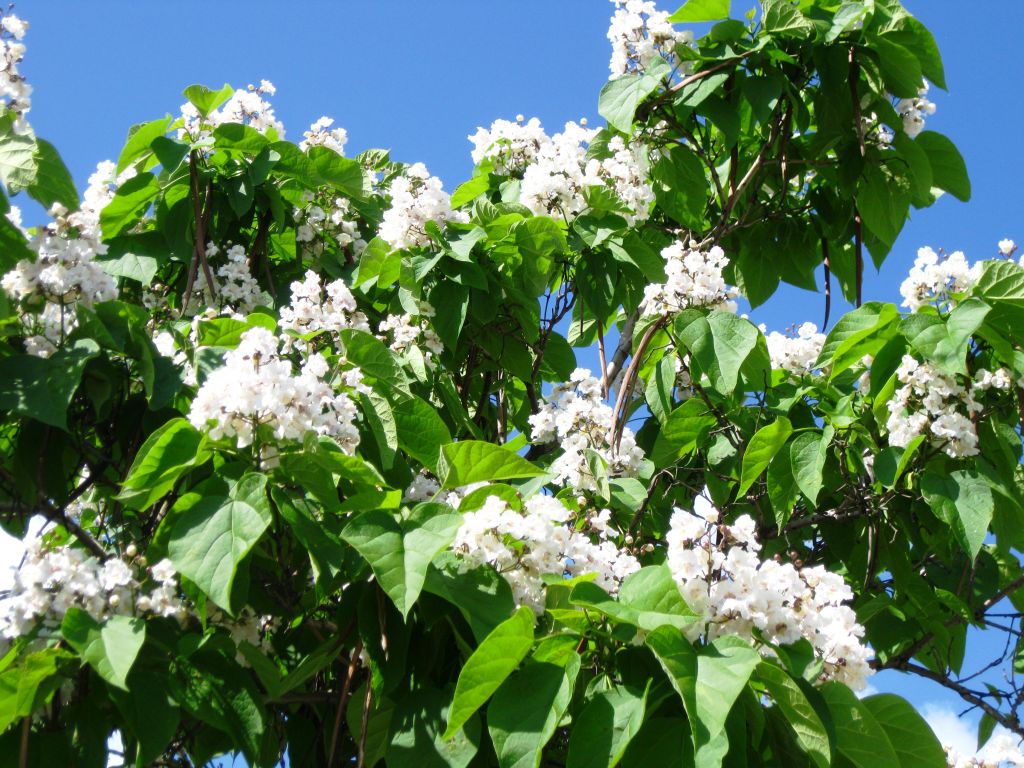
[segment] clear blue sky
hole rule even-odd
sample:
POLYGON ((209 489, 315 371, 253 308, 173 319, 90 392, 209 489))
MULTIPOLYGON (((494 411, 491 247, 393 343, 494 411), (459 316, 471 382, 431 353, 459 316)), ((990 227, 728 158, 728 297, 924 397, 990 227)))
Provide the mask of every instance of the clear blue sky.
MULTIPOLYGON (((31 121, 39 135, 56 143, 81 186, 98 160, 116 158, 129 125, 179 111, 182 88, 191 83, 244 85, 265 78, 277 85, 276 110, 293 140, 320 115, 329 115, 349 131, 349 154, 373 147, 390 148, 396 160, 425 162, 450 191, 471 172, 467 134, 499 117, 538 116, 550 132, 585 115, 597 124, 597 93, 606 79, 609 50, 605 36, 612 5, 604 0, 436 0, 432 2, 361 0, 270 2, 266 0, 107 0, 95 4, 72 0, 20 0, 15 11, 30 22, 24 71, 35 89, 31 121)), ((966 205, 950 198, 914 215, 880 275, 867 268, 865 298, 899 301, 898 288, 920 244, 965 251, 972 260, 994 255, 1000 238, 1024 239, 1019 182, 1024 176, 1024 146, 1016 137, 1024 116, 1017 69, 1024 8, 1021 0, 905 0, 906 5, 932 30, 944 55, 949 93, 931 92, 939 110, 927 125, 952 137, 964 155, 973 181, 974 199, 966 205)), ((777 330, 808 319, 821 323, 822 296, 786 288, 754 317, 777 330)), ((903 678, 876 680, 876 686, 904 693, 916 702, 956 702, 931 684, 903 678)), ((733 0, 734 17, 753 4, 747 0, 733 0)))

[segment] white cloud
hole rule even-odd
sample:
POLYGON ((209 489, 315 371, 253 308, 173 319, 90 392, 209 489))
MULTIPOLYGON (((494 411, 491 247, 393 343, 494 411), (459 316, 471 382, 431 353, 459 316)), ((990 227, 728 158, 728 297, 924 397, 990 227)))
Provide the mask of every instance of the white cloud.
POLYGON ((977 730, 975 725, 959 717, 955 711, 947 705, 934 703, 926 703, 922 709, 922 714, 942 744, 954 748, 960 755, 974 755, 976 751, 977 737, 977 730))

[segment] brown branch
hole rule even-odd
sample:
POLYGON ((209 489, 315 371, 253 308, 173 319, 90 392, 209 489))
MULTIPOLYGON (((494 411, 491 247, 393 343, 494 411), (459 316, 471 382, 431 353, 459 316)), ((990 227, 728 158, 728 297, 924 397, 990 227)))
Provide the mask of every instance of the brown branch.
POLYGON ((341 728, 343 723, 345 710, 351 691, 351 687, 359 661, 363 645, 360 639, 352 652, 345 680, 341 692, 333 728, 327 763, 328 768, 335 766, 340 737, 341 728))
POLYGON ((626 419, 626 412, 628 405, 628 399, 632 392, 644 354, 651 340, 657 332, 663 328, 666 321, 663 317, 650 325, 642 338, 620 385, 616 402, 613 412, 615 419, 612 442, 615 451, 618 450, 626 419))
POLYGON ((859 212, 855 206, 854 213, 855 241, 855 248, 856 292, 855 290, 856 306, 859 308, 862 304, 863 268, 863 242, 862 221, 859 212))
POLYGON ((601 369, 602 397, 607 399, 609 394, 609 381, 607 371, 605 344, 602 325, 600 319, 596 319, 596 328, 598 345, 599 361, 601 369))
POLYGON ((824 298, 825 302, 824 313, 824 317, 822 329, 823 334, 826 330, 830 319, 831 303, 831 269, 828 243, 826 238, 821 237, 821 245, 823 254, 824 276, 824 298))
POLYGON ((372 686, 367 682, 366 687, 366 691, 363 704, 361 724, 361 730, 358 748, 357 768, 365 768, 366 756, 366 748, 369 716, 372 700, 372 686))
POLYGON ((636 309, 627 319, 623 325, 618 344, 612 358, 606 370, 606 377, 609 383, 609 387, 613 386, 616 379, 631 350, 634 327, 640 316, 640 310, 636 309))

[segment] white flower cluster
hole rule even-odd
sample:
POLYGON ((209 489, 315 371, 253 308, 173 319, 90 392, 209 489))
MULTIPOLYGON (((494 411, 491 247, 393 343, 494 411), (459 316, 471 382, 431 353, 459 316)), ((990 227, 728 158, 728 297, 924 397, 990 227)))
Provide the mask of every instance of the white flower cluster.
POLYGON ((234 123, 247 125, 262 133, 273 130, 280 139, 284 139, 285 131, 283 124, 277 120, 272 105, 262 97, 266 95, 273 96, 277 90, 268 80, 262 80, 258 87, 250 85, 245 89, 237 89, 227 102, 220 108, 203 117, 195 106, 188 102, 181 106, 181 116, 184 126, 178 131, 178 138, 196 141, 208 139, 213 129, 220 125, 234 123))
MULTIPOLYGON (((842 577, 820 566, 799 568, 775 559, 760 560, 755 521, 748 515, 741 515, 732 525, 720 524, 718 511, 700 496, 693 514, 676 508, 666 537, 667 563, 678 582, 687 605, 704 619, 686 630, 692 640, 705 633, 707 639, 729 634, 750 637, 755 628, 771 644, 787 645, 806 638, 824 664, 823 677, 845 683, 855 689, 863 688, 870 673, 869 652, 860 639, 864 633, 848 603, 854 595, 842 577)), ((761 651, 770 654, 770 647, 761 651)))
POLYGON ((467 513, 451 547, 471 565, 490 564, 504 577, 511 587, 517 604, 529 606, 537 615, 543 613, 545 596, 543 576, 550 575, 572 577, 591 573, 596 574, 595 583, 610 593, 615 593, 623 579, 640 568, 640 563, 630 554, 618 548, 608 537, 613 532, 607 525, 609 513, 598 514, 586 522, 598 540, 596 544, 589 533, 578 529, 572 523, 570 511, 559 501, 550 496, 536 495, 525 501, 522 513, 514 510, 502 499, 491 495, 479 510, 467 513))
POLYGON ((931 247, 923 247, 918 250, 914 264, 908 276, 900 286, 900 292, 904 299, 903 305, 913 312, 923 306, 931 304, 944 308, 950 308, 956 304, 959 296, 969 291, 980 277, 982 266, 980 262, 973 265, 969 265, 963 252, 957 251, 941 259, 931 247))
POLYGON ((302 334, 312 334, 326 331, 335 333, 348 328, 369 332, 369 327, 366 316, 357 310, 356 300, 343 280, 339 279, 323 285, 316 271, 307 270, 303 281, 294 281, 291 285, 291 299, 289 305, 280 309, 280 328, 302 334))
POLYGON ((950 746, 945 747, 948 768, 1024 768, 1024 756, 1017 739, 1008 732, 1003 732, 994 734, 980 751, 973 755, 962 755, 954 748, 950 746))
POLYGON ((758 327, 764 333, 773 369, 782 370, 796 376, 800 376, 811 373, 824 344, 826 336, 818 331, 815 323, 805 322, 797 330, 795 336, 781 334, 774 331, 767 334, 765 324, 758 327))
POLYGON ((415 163, 407 168, 402 175, 394 179, 391 184, 391 207, 385 212, 377 234, 394 249, 404 249, 426 246, 431 242, 425 224, 432 221, 442 228, 447 221, 467 221, 466 216, 451 209, 450 196, 443 191, 441 179, 431 176, 423 163, 415 163))
POLYGON ((23 543, 24 559, 15 573, 13 586, 8 595, 0 601, 0 633, 7 641, 29 634, 38 626, 51 630, 58 628, 66 612, 72 607, 82 609, 99 622, 116 615, 154 615, 184 619, 189 613, 179 597, 177 573, 169 560, 162 560, 147 570, 153 585, 144 588, 141 581, 146 579, 135 562, 115 557, 101 563, 81 550, 66 546, 46 549, 38 536, 30 531, 23 543))
POLYGON ((903 120, 903 128, 907 135, 913 138, 920 134, 924 129, 926 116, 934 115, 936 111, 936 105, 926 97, 930 87, 926 81, 922 81, 922 87, 918 90, 917 97, 900 99, 894 108, 903 120))
POLYGON ((897 388, 888 404, 889 414, 886 426, 890 446, 905 447, 918 435, 925 435, 948 455, 954 458, 978 455, 978 439, 973 417, 983 409, 974 396, 975 391, 992 388, 1007 389, 1013 384, 1007 372, 1001 370, 993 374, 986 372, 979 373, 978 383, 972 387, 966 387, 951 377, 944 374, 928 363, 920 362, 911 356, 905 354, 895 376, 902 386, 897 388))
MULTIPOLYGON (((257 280, 252 276, 245 248, 241 245, 233 245, 229 243, 224 255, 227 261, 216 270, 217 286, 217 300, 221 307, 230 307, 241 313, 249 313, 259 306, 269 306, 272 302, 270 297, 261 289, 257 280)), ((206 253, 208 258, 216 258, 221 252, 221 248, 212 242, 207 244, 206 253)))
POLYGON ((348 200, 342 197, 335 198, 331 203, 328 210, 315 203, 312 193, 306 192, 303 197, 304 206, 295 208, 293 214, 297 224, 296 239, 297 243, 308 243, 313 256, 323 254, 325 238, 332 238, 342 249, 351 248, 351 257, 356 260, 365 249, 367 244, 361 235, 355 215, 348 200))
POLYGON ((359 433, 354 423, 357 413, 353 401, 344 393, 336 393, 325 379, 329 369, 326 359, 318 353, 308 354, 298 375, 293 374, 293 364, 279 355, 281 340, 267 329, 256 327, 244 332, 237 348, 226 353, 223 366, 210 373, 200 388, 191 406, 188 419, 195 427, 207 430, 213 439, 235 438, 238 449, 252 445, 258 426, 267 425, 277 440, 301 440, 309 433, 332 436, 346 453, 353 454, 359 442, 359 433))
POLYGON ((666 284, 650 284, 645 287, 643 309, 645 315, 672 315, 691 307, 702 307, 737 312, 737 304, 732 300, 740 294, 736 288, 725 283, 723 271, 729 262, 720 246, 714 246, 707 251, 701 251, 698 243, 691 240, 687 246, 679 240, 661 250, 661 254, 665 261, 666 284))
POLYGON ((601 396, 601 383, 587 369, 577 368, 566 383, 555 385, 538 413, 531 415, 528 420, 531 428, 533 441, 537 443, 559 442, 560 453, 550 467, 558 483, 567 485, 578 491, 593 491, 598 489, 588 453, 596 454, 606 464, 608 477, 636 476, 644 460, 644 453, 636 444, 634 433, 628 427, 623 429, 618 450, 611 444, 615 416, 612 408, 605 403, 601 396))
POLYGON ((0 97, 5 100, 4 106, 14 115, 13 131, 18 134, 29 133, 30 127, 25 117, 31 106, 32 88, 20 73, 18 67, 24 56, 26 48, 22 41, 28 28, 28 23, 9 12, 0 18, 0 97))
POLYGON ((645 71, 655 59, 662 58, 674 69, 679 63, 675 51, 676 45, 686 45, 692 43, 694 38, 691 31, 677 31, 669 21, 669 13, 657 10, 655 2, 640 0, 612 0, 616 8, 611 18, 607 36, 612 45, 612 54, 609 67, 611 73, 610 80, 625 74, 645 71))
POLYGON ((314 146, 324 146, 334 151, 340 155, 344 155, 344 148, 348 140, 347 131, 343 128, 330 128, 335 123, 332 118, 322 116, 310 126, 309 130, 304 132, 304 139, 299 144, 300 149, 306 150, 314 146))
POLYGON ((577 215, 587 207, 585 192, 590 187, 609 187, 628 210, 625 217, 630 224, 647 219, 654 194, 647 177, 647 147, 639 142, 627 144, 622 137, 615 137, 608 142, 609 157, 603 159, 587 158, 587 147, 598 132, 569 121, 561 134, 556 134, 538 148, 533 162, 526 168, 521 185, 520 202, 537 215, 561 216, 568 219, 577 215))
POLYGON ((476 133, 467 137, 474 145, 471 155, 474 163, 478 165, 487 158, 494 162, 494 172, 499 175, 510 175, 520 173, 535 161, 541 148, 550 145, 552 140, 543 129, 538 118, 534 117, 524 124, 520 115, 515 122, 499 119, 493 122, 489 128, 478 127, 476 133))
POLYGON ((441 354, 444 349, 443 344, 428 323, 428 319, 434 317, 436 312, 433 306, 426 302, 419 302, 418 316, 407 313, 399 315, 388 315, 382 321, 378 330, 379 339, 388 344, 391 350, 399 354, 403 354, 414 347, 419 349, 428 365, 433 365, 433 357, 441 354))
POLYGON ((1007 257, 1012 256, 1016 251, 1018 247, 1016 243, 1011 239, 1001 239, 997 246, 1000 254, 1007 257))

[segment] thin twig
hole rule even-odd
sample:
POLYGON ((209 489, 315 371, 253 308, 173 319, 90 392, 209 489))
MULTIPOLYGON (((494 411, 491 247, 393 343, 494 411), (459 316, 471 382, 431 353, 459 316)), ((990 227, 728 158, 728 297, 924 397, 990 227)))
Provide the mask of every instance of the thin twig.
POLYGON ((602 397, 607 399, 609 392, 609 384, 606 359, 605 344, 602 325, 600 319, 596 319, 596 328, 598 345, 599 361, 601 368, 602 392, 602 397))
POLYGON ((352 652, 345 680, 341 692, 332 733, 330 748, 327 763, 328 768, 332 768, 336 763, 337 752, 340 739, 340 733, 344 717, 345 710, 351 690, 351 685, 358 667, 363 645, 360 639, 352 652))
POLYGON ((369 717, 372 700, 372 687, 368 681, 366 685, 366 690, 363 705, 361 724, 361 730, 358 748, 357 768, 365 768, 366 750, 369 717))
POLYGON ((606 377, 609 383, 609 389, 613 386, 616 379, 631 350, 634 327, 640 316, 640 310, 636 309, 627 319, 622 328, 618 344, 612 358, 606 370, 606 377))
POLYGON ((617 399, 613 413, 615 417, 615 426, 613 432, 612 444, 616 452, 618 450, 626 419, 626 414, 628 399, 632 391, 645 352, 655 334, 664 327, 665 319, 663 318, 650 325, 641 340, 619 388, 617 399))

